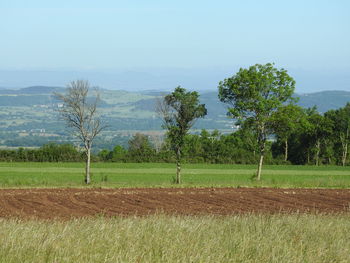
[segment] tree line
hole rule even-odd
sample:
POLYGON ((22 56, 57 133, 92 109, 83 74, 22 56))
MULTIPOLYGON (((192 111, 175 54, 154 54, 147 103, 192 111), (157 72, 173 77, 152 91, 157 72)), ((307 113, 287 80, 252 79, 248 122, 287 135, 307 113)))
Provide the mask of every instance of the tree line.
MULTIPOLYGON (((288 105, 280 107, 273 117, 274 134, 267 140, 265 162, 267 164, 325 165, 349 165, 348 150, 350 139, 350 102, 343 107, 335 110, 330 110, 323 114, 319 113, 315 107, 306 109, 295 105, 288 105)), ((254 164, 258 162, 258 143, 253 130, 247 125, 241 125, 238 130, 230 134, 221 134, 218 130, 210 131, 204 130, 196 134, 187 134, 184 138, 181 161, 185 163, 247 164, 254 164)), ((92 161, 109 162, 176 162, 176 156, 171 148, 171 144, 166 136, 161 146, 153 141, 151 137, 137 132, 128 142, 128 147, 116 145, 113 150, 104 150, 92 155, 92 161)), ((49 143, 37 149, 26 149, 20 148, 16 150, 0 149, 0 161, 64 162, 80 162, 85 160, 84 154, 71 144, 63 144, 49 143)))
POLYGON ((50 143, 42 146, 42 147, 35 149, 22 148, 14 149, 0 149, 0 161, 13 162, 75 162, 80 162, 84 160, 83 153, 71 144, 62 144, 50 143))
MULTIPOLYGON (((319 113, 315 107, 306 109, 295 105, 282 105, 272 116, 270 125, 274 130, 272 135, 267 139, 265 163, 270 164, 320 165, 349 165, 348 152, 350 140, 350 102, 342 108, 328 111, 323 114, 319 113)), ((210 132, 204 129, 198 134, 187 134, 184 138, 181 161, 189 163, 247 164, 256 164, 259 159, 259 144, 256 133, 248 124, 242 124, 238 130, 230 134, 222 134, 216 130, 210 132)), ((161 147, 156 148, 148 136, 138 133, 133 136, 129 142, 129 147, 116 146, 112 151, 102 150, 98 155, 98 159, 102 161, 119 162, 176 162, 176 155, 171 149, 171 143, 166 137, 161 147)))

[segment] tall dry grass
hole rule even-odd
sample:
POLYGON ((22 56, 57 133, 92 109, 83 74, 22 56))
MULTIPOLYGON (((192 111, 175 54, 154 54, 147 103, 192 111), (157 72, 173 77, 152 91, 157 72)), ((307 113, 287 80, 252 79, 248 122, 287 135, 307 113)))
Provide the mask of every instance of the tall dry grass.
POLYGON ((349 215, 332 216, 328 215, 252 215, 219 217, 207 216, 197 217, 156 215, 147 217, 131 217, 75 219, 66 222, 52 221, 26 221, 14 219, 0 219, 0 262, 10 263, 15 262, 117 262, 350 262, 350 219, 349 215))

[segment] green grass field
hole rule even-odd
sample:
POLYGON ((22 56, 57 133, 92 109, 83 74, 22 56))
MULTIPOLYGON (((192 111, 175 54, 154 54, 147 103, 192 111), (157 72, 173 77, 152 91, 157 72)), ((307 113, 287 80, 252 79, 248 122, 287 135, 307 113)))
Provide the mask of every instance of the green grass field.
POLYGON ((333 216, 319 215, 255 215, 220 217, 206 216, 197 217, 154 215, 146 217, 130 217, 77 219, 65 222, 53 221, 34 221, 6 220, 0 219, 0 262, 12 263, 41 262, 152 262, 270 262, 350 262, 350 221, 348 216, 344 215, 333 216))
MULTIPOLYGON (((256 169, 256 165, 227 165, 205 164, 186 164, 182 166, 183 187, 292 187, 325 188, 350 188, 350 167, 328 166, 323 166, 319 167, 311 166, 270 166, 266 165, 263 169, 262 180, 258 182, 252 179, 256 169)), ((4 188, 9 187, 78 187, 83 186, 84 163, 0 163, 0 187, 4 188)), ((178 185, 173 184, 173 178, 175 174, 175 164, 141 163, 94 163, 92 166, 92 187, 174 187, 178 185)))

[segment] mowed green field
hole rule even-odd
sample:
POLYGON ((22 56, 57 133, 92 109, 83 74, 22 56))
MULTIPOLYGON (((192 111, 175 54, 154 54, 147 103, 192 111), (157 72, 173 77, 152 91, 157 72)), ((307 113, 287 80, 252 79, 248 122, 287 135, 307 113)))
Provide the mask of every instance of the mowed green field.
MULTIPOLYGON (((262 180, 258 182, 252 179, 256 169, 256 165, 233 165, 211 164, 184 164, 182 167, 182 176, 183 182, 180 187, 296 187, 319 188, 350 188, 350 167, 328 166, 286 166, 278 165, 272 166, 266 165, 263 169, 262 180)), ((84 176, 84 163, 0 163, 0 188, 17 187, 77 187, 84 186, 83 180, 84 176)), ((92 187, 179 187, 172 182, 175 175, 175 164, 153 163, 92 163, 92 187)))

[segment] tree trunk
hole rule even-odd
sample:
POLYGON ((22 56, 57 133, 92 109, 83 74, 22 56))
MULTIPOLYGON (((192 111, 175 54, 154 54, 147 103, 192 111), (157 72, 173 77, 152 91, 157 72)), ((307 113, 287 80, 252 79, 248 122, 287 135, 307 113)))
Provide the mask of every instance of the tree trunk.
POLYGON ((89 146, 87 150, 86 148, 86 167, 85 182, 86 184, 90 184, 91 181, 90 176, 90 170, 91 154, 91 149, 89 146))
POLYGON ((347 158, 348 152, 348 143, 345 143, 343 147, 342 162, 342 166, 345 166, 347 158))
POLYGON ((285 143, 285 150, 284 161, 286 162, 288 159, 288 141, 286 138, 285 143))
POLYGON ((263 162, 264 154, 262 154, 261 153, 258 167, 257 174, 257 179, 259 182, 261 178, 261 174, 263 162))
POLYGON ((258 138, 259 150, 260 154, 260 158, 257 171, 256 178, 259 182, 261 178, 261 174, 263 162, 265 151, 266 143, 267 139, 266 136, 265 129, 264 125, 262 125, 259 130, 258 138))
POLYGON ((181 154, 180 147, 178 150, 177 148, 176 159, 176 184, 180 184, 181 182, 181 166, 180 162, 181 154))
POLYGON ((345 166, 347 158, 348 152, 348 144, 349 132, 349 128, 347 128, 346 133, 344 136, 340 135, 340 138, 342 146, 342 166, 345 166))
POLYGON ((315 147, 316 147, 315 162, 316 166, 319 166, 319 158, 321 145, 320 140, 317 140, 315 147))

